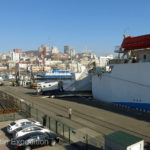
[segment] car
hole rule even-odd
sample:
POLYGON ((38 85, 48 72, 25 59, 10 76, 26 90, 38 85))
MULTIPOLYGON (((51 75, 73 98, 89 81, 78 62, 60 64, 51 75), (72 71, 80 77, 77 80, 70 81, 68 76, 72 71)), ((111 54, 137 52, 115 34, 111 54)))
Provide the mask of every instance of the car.
POLYGON ((37 126, 33 124, 34 125, 28 125, 21 127, 14 132, 13 137, 16 138, 24 135, 29 133, 37 131, 40 132, 46 133, 50 133, 50 130, 47 128, 43 126, 37 126))
POLYGON ((0 76, 0 81, 3 81, 3 77, 0 76))
POLYGON ((0 81, 0 86, 3 86, 4 84, 4 83, 0 81))
POLYGON ((29 124, 22 126, 14 130, 13 134, 13 138, 15 138, 18 131, 19 133, 20 131, 25 129, 29 127, 36 126, 34 124, 30 124, 28 125, 29 124))
POLYGON ((31 121, 27 119, 21 119, 10 123, 7 127, 7 131, 9 134, 13 134, 16 129, 25 125, 29 125, 33 124, 37 125, 41 125, 40 122, 39 122, 32 120, 31 121))
POLYGON ((59 142, 59 138, 56 134, 52 133, 48 133, 36 132, 31 132, 33 133, 29 133, 25 135, 11 140, 11 144, 15 149, 19 149, 30 150, 34 148, 35 148, 47 145, 55 146, 57 142, 58 143, 59 142))

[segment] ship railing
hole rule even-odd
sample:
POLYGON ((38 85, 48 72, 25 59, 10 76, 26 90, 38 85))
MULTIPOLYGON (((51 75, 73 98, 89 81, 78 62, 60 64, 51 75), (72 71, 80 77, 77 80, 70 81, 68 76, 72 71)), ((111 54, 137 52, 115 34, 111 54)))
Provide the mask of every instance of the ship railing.
POLYGON ((124 53, 124 49, 122 48, 120 47, 122 46, 115 46, 115 48, 114 52, 117 53, 124 53))

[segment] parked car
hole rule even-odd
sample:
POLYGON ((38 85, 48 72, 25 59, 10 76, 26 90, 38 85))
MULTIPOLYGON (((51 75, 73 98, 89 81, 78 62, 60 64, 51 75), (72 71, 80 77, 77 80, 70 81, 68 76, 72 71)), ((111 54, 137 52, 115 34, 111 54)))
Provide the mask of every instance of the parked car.
POLYGON ((3 86, 4 84, 4 83, 0 81, 0 86, 3 86))
POLYGON ((2 82, 4 80, 3 77, 0 76, 0 81, 2 82))
POLYGON ((36 132, 31 132, 33 133, 29 133, 25 135, 12 140, 11 139, 11 144, 15 149, 19 149, 30 150, 34 148, 35 148, 47 145, 55 146, 57 142, 58 143, 59 142, 59 138, 56 134, 52 133, 48 133, 36 132))
POLYGON ((50 133, 50 130, 47 128, 43 126, 37 126, 33 124, 34 125, 26 125, 22 127, 21 127, 14 132, 13 137, 16 138, 24 135, 29 133, 37 131, 38 132, 46 133, 50 133))
POLYGON ((13 134, 13 138, 17 138, 16 137, 17 132, 21 132, 20 131, 25 129, 29 127, 36 126, 33 124, 29 124, 31 125, 25 125, 18 128, 14 130, 13 134))
POLYGON ((13 134, 17 128, 27 125, 35 124, 36 125, 41 125, 40 122, 34 121, 35 120, 31 121, 27 119, 21 119, 10 123, 7 127, 7 131, 9 134, 13 134))

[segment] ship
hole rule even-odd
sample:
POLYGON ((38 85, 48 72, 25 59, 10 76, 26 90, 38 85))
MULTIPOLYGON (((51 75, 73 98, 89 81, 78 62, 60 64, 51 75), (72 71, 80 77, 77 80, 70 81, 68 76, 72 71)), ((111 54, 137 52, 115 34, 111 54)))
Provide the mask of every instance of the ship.
MULTIPOLYGON (((35 85, 39 88, 39 92, 42 94, 47 93, 45 92, 50 92, 56 90, 69 92, 67 91, 77 91, 75 92, 82 91, 91 91, 91 75, 90 75, 88 70, 85 66, 78 63, 77 64, 73 64, 74 68, 74 71, 68 70, 61 70, 55 69, 51 72, 46 72, 42 74, 37 75, 37 76, 35 79, 37 83, 37 85, 35 85)), ((71 68, 73 68, 72 66, 71 68)))
POLYGON ((115 51, 118 55, 117 57, 109 61, 105 68, 102 68, 100 72, 95 71, 92 76, 92 93, 94 98, 101 101, 115 104, 133 108, 138 110, 145 111, 150 111, 150 34, 146 35, 138 36, 128 36, 124 35, 124 38, 120 47, 115 50, 115 51))
POLYGON ((73 78, 74 74, 75 73, 73 73, 68 70, 64 70, 54 69, 50 72, 45 72, 41 74, 38 74, 37 77, 39 80, 41 79, 45 80, 43 79, 52 79, 65 78, 63 79, 67 78, 66 79, 70 78, 68 79, 73 78))

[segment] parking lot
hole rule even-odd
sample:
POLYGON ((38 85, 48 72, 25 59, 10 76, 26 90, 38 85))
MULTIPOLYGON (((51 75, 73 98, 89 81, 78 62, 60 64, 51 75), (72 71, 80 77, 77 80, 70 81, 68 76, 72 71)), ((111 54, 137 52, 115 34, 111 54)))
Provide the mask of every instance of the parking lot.
MULTIPOLYGON (((6 129, 7 125, 11 122, 9 121, 5 121, 7 122, 0 122, 0 149, 3 150, 13 150, 13 148, 10 143, 11 136, 7 133, 6 129)), ((69 145, 63 141, 61 140, 60 139, 60 143, 53 147, 51 146, 46 146, 38 148, 36 149, 41 150, 77 150, 77 148, 73 147, 70 145, 69 145)))

